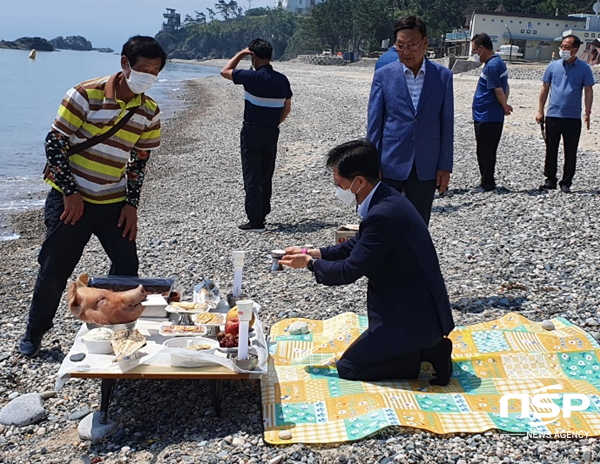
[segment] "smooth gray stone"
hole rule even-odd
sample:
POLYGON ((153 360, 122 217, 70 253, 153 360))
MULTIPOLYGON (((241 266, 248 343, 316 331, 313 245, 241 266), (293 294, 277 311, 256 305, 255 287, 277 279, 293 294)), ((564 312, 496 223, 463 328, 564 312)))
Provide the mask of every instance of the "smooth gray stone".
POLYGON ((113 431, 116 426, 115 422, 110 420, 105 424, 100 423, 103 413, 97 411, 84 417, 80 422, 77 429, 79 435, 82 440, 87 440, 93 443, 100 441, 113 431))
POLYGON ((58 396, 57 395, 57 392, 54 390, 49 390, 41 393, 40 394, 43 399, 47 399, 58 396))
POLYGON ((87 407, 83 407, 73 412, 68 418, 69 421, 76 421, 82 419, 89 414, 90 414, 91 410, 87 407))
POLYGON ((46 411, 43 406, 43 398, 37 393, 30 393, 19 396, 8 403, 0 412, 0 423, 4 425, 13 425, 21 427, 36 423, 43 419, 46 415, 46 411))
POLYGON ((546 330, 549 331, 555 330, 555 325, 549 320, 545 320, 541 323, 541 327, 546 330))

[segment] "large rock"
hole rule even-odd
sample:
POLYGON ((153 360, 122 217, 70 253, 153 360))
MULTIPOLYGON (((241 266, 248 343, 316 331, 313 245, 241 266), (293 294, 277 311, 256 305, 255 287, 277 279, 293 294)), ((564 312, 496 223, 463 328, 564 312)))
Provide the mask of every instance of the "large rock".
POLYGON ((43 406, 43 399, 41 395, 36 393, 29 393, 18 397, 8 403, 0 412, 0 423, 4 425, 14 425, 20 427, 26 426, 37 422, 41 420, 46 416, 46 412, 43 406))
POLYGON ((101 440, 113 431, 116 426, 116 422, 108 420, 106 424, 101 424, 101 418, 103 417, 103 413, 97 411, 84 417, 79 424, 77 430, 79 435, 82 440, 87 440, 93 443, 97 442, 101 440))
POLYGON ((28 50, 35 49, 38 51, 54 51, 53 45, 45 39, 38 37, 23 37, 13 41, 8 41, 0 40, 0 49, 11 49, 28 50))
POLYGON ((56 49, 71 50, 88 51, 92 50, 92 43, 83 37, 81 36, 69 36, 65 38, 58 36, 50 41, 56 49))

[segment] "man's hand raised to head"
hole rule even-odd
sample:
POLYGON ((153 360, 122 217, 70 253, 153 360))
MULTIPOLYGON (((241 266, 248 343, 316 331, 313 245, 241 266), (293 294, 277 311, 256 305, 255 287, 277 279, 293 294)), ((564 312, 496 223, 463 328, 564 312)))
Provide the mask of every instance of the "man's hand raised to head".
POLYGON ((247 56, 252 55, 253 52, 250 51, 248 47, 238 52, 225 66, 220 73, 222 77, 229 80, 233 80, 233 72, 237 67, 242 59, 247 56))

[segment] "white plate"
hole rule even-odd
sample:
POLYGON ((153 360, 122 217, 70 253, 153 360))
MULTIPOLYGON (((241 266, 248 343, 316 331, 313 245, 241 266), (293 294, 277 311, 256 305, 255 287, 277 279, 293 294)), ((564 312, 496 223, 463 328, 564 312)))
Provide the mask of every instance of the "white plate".
MULTIPOLYGON (((211 347, 209 349, 197 351, 198 352, 211 354, 219 347, 219 343, 214 339, 198 336, 191 337, 180 337, 167 340, 163 342, 163 346, 167 348, 188 348, 195 345, 207 345, 211 347)), ((193 349, 191 352, 195 352, 193 349)))
POLYGON ((210 311, 212 309, 216 309, 216 305, 211 302, 207 302, 207 309, 185 309, 177 306, 169 305, 165 307, 166 311, 170 313, 187 314, 198 314, 210 311))
POLYGON ((207 313, 215 316, 212 317, 218 316, 219 320, 220 321, 215 321, 207 323, 201 323, 196 320, 198 316, 194 317, 193 320, 195 324, 199 326, 216 327, 221 326, 226 324, 226 314, 224 313, 207 313))
POLYGON ((201 336, 206 334, 207 329, 206 327, 193 325, 194 326, 180 325, 161 325, 159 329, 159 334, 163 336, 169 337, 178 336, 201 336))

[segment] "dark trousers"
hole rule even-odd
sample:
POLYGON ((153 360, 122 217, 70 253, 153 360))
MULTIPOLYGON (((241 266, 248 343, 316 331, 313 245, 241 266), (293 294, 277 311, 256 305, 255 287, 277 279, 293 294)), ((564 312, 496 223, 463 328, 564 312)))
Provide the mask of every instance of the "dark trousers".
POLYGON ((241 131, 241 155, 245 195, 245 210, 250 223, 254 226, 263 226, 266 216, 271 212, 272 178, 274 173, 279 133, 279 129, 275 127, 259 126, 245 123, 241 131))
POLYGON ((28 330, 44 332, 50 329, 68 279, 79 261, 86 245, 93 234, 97 236, 112 263, 109 274, 136 276, 138 272, 138 260, 135 242, 123 237, 124 227, 118 228, 117 224, 124 202, 100 205, 85 202, 83 216, 73 225, 67 225, 59 219, 64 210, 63 194, 53 188, 48 195, 45 204, 44 218, 47 231, 38 259, 40 266, 29 312, 28 330))
POLYGON ((497 151, 503 128, 503 122, 474 122, 474 126, 477 146, 477 157, 481 178, 481 186, 485 188, 495 188, 495 170, 497 151))
POLYGON ((385 360, 378 359, 382 354, 381 339, 373 334, 369 335, 368 332, 363 332, 355 342, 346 350, 341 358, 337 363, 337 369, 339 377, 348 380, 374 381, 388 379, 416 379, 420 373, 421 357, 420 351, 385 360))
POLYGON ((386 184, 404 194, 417 210, 427 225, 429 223, 436 185, 436 179, 423 181, 418 179, 414 164, 410 174, 406 180, 402 181, 386 178, 381 179, 386 184))
POLYGON ((581 119, 564 118, 546 117, 546 155, 544 173, 547 181, 553 184, 557 184, 557 164, 558 152, 561 136, 563 140, 565 161, 564 160, 563 177, 559 184, 571 187, 576 168, 576 156, 581 130, 581 119))

